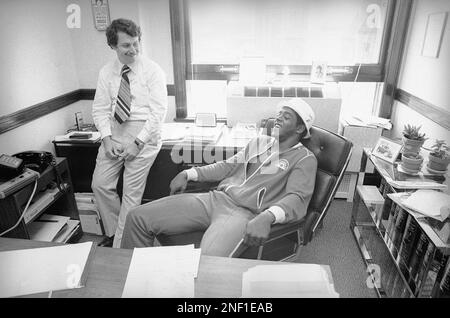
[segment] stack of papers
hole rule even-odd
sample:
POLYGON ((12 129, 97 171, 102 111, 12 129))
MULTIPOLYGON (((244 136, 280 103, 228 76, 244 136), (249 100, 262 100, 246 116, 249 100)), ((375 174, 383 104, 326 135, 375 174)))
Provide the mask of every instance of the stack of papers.
POLYGON ((80 143, 94 143, 100 140, 101 138, 101 133, 99 132, 94 132, 72 131, 65 135, 58 135, 54 137, 54 141, 57 142, 61 142, 80 143), (71 138, 72 135, 85 135, 90 137, 88 138, 71 138))
POLYGON ((191 125, 190 124, 176 123, 163 123, 162 128, 161 137, 163 142, 166 141, 176 141, 183 140, 185 137, 189 128, 191 125))
POLYGON ((314 264, 282 264, 278 265, 259 265, 251 268, 243 274, 242 291, 242 298, 308 298, 312 297, 317 298, 336 298, 340 296, 334 289, 334 285, 330 283, 327 272, 322 266, 314 264))
POLYGON ((77 244, 71 244, 60 246, 0 252, 0 297, 12 297, 50 291, 77 288, 83 287, 87 276, 84 274, 86 265, 93 246, 93 242, 88 242, 77 244))
POLYGON ((70 220, 70 217, 55 215, 44 214, 38 219, 30 223, 27 228, 30 236, 31 240, 52 242, 59 242, 64 243, 68 240, 75 230, 79 223, 79 220, 70 220))
POLYGON ((403 201, 403 205, 408 208, 425 216, 433 218, 442 222, 450 215, 450 196, 444 193, 438 191, 432 190, 418 190, 414 192, 403 201))
POLYGON ((232 138, 237 139, 252 139, 258 136, 259 130, 257 127, 256 123, 238 123, 232 128, 231 133, 232 138))
POLYGON ((196 142, 196 141, 209 143, 213 143, 217 142, 223 131, 224 125, 224 123, 218 123, 217 126, 213 127, 205 127, 191 126, 186 132, 185 142, 186 141, 192 141, 196 142))
POLYGON ((373 116, 363 116, 359 115, 361 116, 352 116, 345 118, 345 121, 350 125, 354 126, 373 127, 380 127, 389 130, 393 127, 389 119, 373 116))
POLYGON ((194 278, 197 277, 200 258, 200 249, 194 249, 194 245, 160 247, 138 248, 134 249, 122 296, 122 297, 127 298, 131 297, 136 298, 190 298, 194 297, 194 278))

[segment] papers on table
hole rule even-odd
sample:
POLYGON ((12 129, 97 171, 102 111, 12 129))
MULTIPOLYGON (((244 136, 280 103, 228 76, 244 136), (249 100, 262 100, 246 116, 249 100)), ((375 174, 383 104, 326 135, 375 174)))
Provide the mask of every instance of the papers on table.
POLYGON ((432 190, 418 190, 414 192, 403 201, 403 205, 408 208, 423 215, 436 219, 442 222, 450 215, 450 196, 444 193, 432 190))
POLYGON ((259 132, 259 127, 258 129, 256 123, 244 123, 240 122, 233 126, 233 127, 231 131, 231 137, 234 139, 252 139, 258 136, 259 132))
POLYGON ((213 143, 217 142, 223 131, 224 125, 223 123, 219 123, 214 127, 206 127, 190 126, 186 134, 185 140, 188 141, 213 143))
POLYGON ((334 289, 334 285, 330 283, 327 272, 322 266, 314 264, 281 264, 279 265, 259 265, 251 268, 243 273, 242 294, 242 298, 299 298, 303 297, 330 298, 336 298, 340 296, 334 289))
POLYGON ((31 240, 51 242, 57 242, 64 243, 68 241, 68 240, 77 228, 80 222, 79 220, 70 220, 70 217, 55 215, 43 214, 40 218, 32 222, 28 225, 28 229, 31 240))
POLYGON ((390 130, 392 128, 392 124, 389 119, 373 116, 349 116, 344 119, 349 125, 356 126, 361 126, 366 127, 364 126, 373 127, 379 127, 390 130))
POLYGON ((57 142, 61 142, 80 143, 94 143, 100 140, 101 138, 101 133, 99 132, 94 132, 72 131, 65 135, 58 135, 54 137, 54 141, 57 142), (86 135, 84 136, 88 138, 73 138, 73 135, 77 136, 81 136, 86 135))
POLYGON ((85 242, 87 243, 73 244, 60 246, 10 251, 0 252, 0 297, 11 297, 58 290, 77 288, 83 287, 86 276, 83 275, 90 253, 93 248, 93 242, 85 242))
POLYGON ((44 214, 38 219, 32 222, 28 225, 28 229, 31 240, 44 241, 51 242, 64 226, 66 226, 68 221, 70 217, 61 216, 57 215, 52 215, 44 214))
POLYGON ((219 139, 223 132, 224 127, 225 127, 224 123, 219 123, 214 127, 199 127, 192 123, 164 123, 162 126, 162 130, 161 137, 163 142, 178 141, 197 142, 210 143, 215 142, 219 139))
POLYGON ((144 248, 135 248, 132 257, 123 292, 122 297, 127 298, 131 297, 172 298, 190 298, 194 297, 194 279, 197 275, 200 258, 200 249, 194 249, 194 245, 187 245, 183 246, 154 247, 144 248))
POLYGON ((163 123, 162 128, 161 137, 163 142, 166 141, 178 141, 183 140, 186 135, 189 128, 190 124, 175 123, 163 123))

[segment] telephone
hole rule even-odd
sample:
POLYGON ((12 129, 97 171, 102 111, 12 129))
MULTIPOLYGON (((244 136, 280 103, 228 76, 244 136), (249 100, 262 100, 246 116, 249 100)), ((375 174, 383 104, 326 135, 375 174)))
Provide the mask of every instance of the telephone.
POLYGON ((23 160, 15 157, 4 154, 0 155, 0 179, 4 179, 2 178, 9 179, 15 177, 20 174, 21 174, 24 168, 24 164, 23 160))
POLYGON ((25 167, 36 171, 40 173, 44 171, 49 165, 55 165, 55 160, 53 156, 50 152, 40 151, 27 151, 25 152, 18 153, 12 156, 18 158, 24 161, 23 162, 25 167))

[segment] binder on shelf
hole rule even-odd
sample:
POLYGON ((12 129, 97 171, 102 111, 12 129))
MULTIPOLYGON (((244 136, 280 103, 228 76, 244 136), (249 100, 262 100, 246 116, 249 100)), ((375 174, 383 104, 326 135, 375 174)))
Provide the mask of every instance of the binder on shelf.
POLYGON ((419 271, 422 263, 426 261, 425 256, 430 244, 432 244, 426 234, 421 230, 416 246, 413 250, 413 252, 408 265, 408 269, 410 276, 408 283, 410 284, 412 290, 415 291, 417 286, 418 282, 419 271))
POLYGON ((410 273, 408 265, 411 257, 413 253, 413 249, 415 246, 420 235, 420 227, 416 220, 412 217, 414 216, 408 215, 407 219, 407 223, 405 227, 405 232, 402 239, 399 249, 397 260, 400 270, 401 270, 406 281, 408 281, 410 277, 410 273))
POLYGON ((404 209, 400 208, 397 216, 395 224, 393 227, 392 246, 391 251, 394 258, 396 258, 398 254, 398 249, 399 251, 401 241, 403 236, 408 216, 408 214, 404 209))

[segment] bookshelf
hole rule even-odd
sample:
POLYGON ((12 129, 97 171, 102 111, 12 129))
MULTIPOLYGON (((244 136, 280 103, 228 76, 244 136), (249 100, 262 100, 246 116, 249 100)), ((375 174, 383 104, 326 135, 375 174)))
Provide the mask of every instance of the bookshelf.
MULTIPOLYGON (((400 201, 392 198, 402 195, 407 191, 416 191, 412 189, 399 189, 393 186, 389 179, 384 177, 383 173, 379 173, 380 177, 379 185, 367 185, 359 181, 354 198, 350 226, 364 261, 369 269, 377 268, 376 272, 370 272, 371 286, 375 289, 379 297, 411 298, 450 297, 450 240, 437 234, 436 224, 406 208, 400 205, 400 201)), ((380 167, 365 153, 363 154, 361 172, 365 166, 368 157, 374 165, 377 172, 380 167)))
MULTIPOLYGON (((61 240, 61 242, 69 243, 78 241, 82 234, 81 222, 74 226, 75 221, 80 220, 78 211, 75 200, 71 178, 66 158, 57 158, 55 167, 51 166, 41 173, 38 179, 35 193, 24 216, 16 228, 4 235, 4 237, 30 239, 29 225, 43 214, 57 215, 69 217, 72 222, 69 226, 73 227, 67 237, 61 240)), ((15 225, 20 218, 33 191, 35 181, 19 189, 5 198, 0 200, 0 233, 15 225)))

